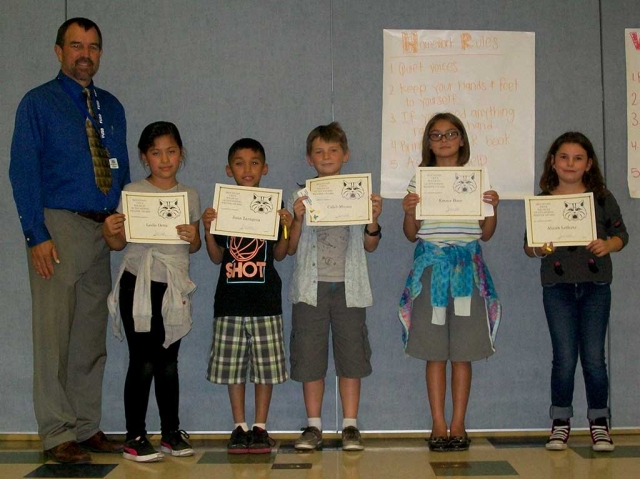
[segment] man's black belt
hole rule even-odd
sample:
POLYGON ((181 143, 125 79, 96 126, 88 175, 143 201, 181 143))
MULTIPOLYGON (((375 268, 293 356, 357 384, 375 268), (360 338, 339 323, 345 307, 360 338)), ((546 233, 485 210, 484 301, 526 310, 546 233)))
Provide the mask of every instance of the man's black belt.
POLYGON ((92 220, 98 223, 104 223, 105 219, 113 213, 109 212, 102 212, 98 213, 92 212, 77 212, 73 211, 73 213, 74 213, 85 218, 92 220))

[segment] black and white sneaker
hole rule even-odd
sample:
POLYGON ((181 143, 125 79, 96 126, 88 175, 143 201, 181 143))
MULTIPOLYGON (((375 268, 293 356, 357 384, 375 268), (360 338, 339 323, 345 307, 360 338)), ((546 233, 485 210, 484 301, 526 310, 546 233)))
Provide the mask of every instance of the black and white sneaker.
POLYGON ((185 440, 189 438, 189 434, 182 430, 176 430, 162 435, 161 444, 161 451, 167 454, 178 457, 193 456, 194 451, 190 444, 185 440))
POLYGON ((593 421, 590 421, 590 431, 593 444, 592 445, 592 450, 599 452, 609 452, 614 451, 615 447, 611 438, 606 418, 599 418, 593 421))
POLYGON ((545 446, 547 450, 556 451, 567 450, 567 443, 570 432, 570 424, 569 420, 555 419, 553 422, 551 433, 549 438, 545 446))
POLYGON ((137 462, 154 462, 162 460, 165 456, 160 452, 156 451, 145 436, 139 436, 138 438, 126 441, 123 450, 123 458, 137 462))

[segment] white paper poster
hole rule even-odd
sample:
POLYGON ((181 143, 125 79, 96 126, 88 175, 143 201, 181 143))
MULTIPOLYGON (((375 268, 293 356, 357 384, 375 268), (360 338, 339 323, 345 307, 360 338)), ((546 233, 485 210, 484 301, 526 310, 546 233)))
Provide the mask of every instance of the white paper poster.
POLYGON ((629 193, 632 198, 640 198, 640 29, 625 29, 625 36, 626 64, 627 86, 627 106, 628 170, 628 183, 629 193))
POLYGON ((502 199, 521 199, 533 193, 535 168, 535 34, 530 32, 407 30, 384 30, 383 96, 381 166, 381 196, 389 198, 403 198, 406 194, 406 187, 421 161, 422 137, 426 123, 437 112, 453 112, 463 121, 469 137, 471 156, 468 166, 485 167, 490 171, 493 189, 498 191, 502 199))

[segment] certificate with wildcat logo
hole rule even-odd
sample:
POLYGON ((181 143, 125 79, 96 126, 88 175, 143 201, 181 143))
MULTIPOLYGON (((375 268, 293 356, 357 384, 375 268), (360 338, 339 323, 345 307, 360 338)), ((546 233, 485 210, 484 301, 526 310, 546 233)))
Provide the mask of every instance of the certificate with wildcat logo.
POLYGON ((211 224, 210 233, 227 236, 252 238, 277 241, 279 229, 280 218, 277 212, 281 209, 282 201, 282 190, 254 187, 247 187, 235 185, 215 184, 213 207, 217 213, 217 217, 211 224))
POLYGON ((588 244, 597 238, 597 234, 593 192, 579 194, 561 195, 527 196, 525 200, 527 243, 529 247, 540 247, 547 243, 552 242, 555 247, 562 246, 582 246, 588 244))
POLYGON ((364 174, 349 174, 315 178, 306 181, 306 188, 300 191, 297 195, 310 197, 305 201, 306 211, 306 225, 311 226, 330 226, 368 224, 372 222, 372 203, 370 198, 372 190, 371 173, 364 174))
POLYGON ((489 189, 486 172, 483 168, 460 167, 418 167, 416 171, 416 193, 420 195, 420 201, 416 208, 416 219, 421 220, 441 219, 456 220, 480 220, 493 214, 488 214, 482 200, 483 192, 489 189))
POLYGON ((188 197, 186 192, 156 193, 142 193, 127 191, 122 191, 122 211, 125 215, 125 224, 124 222, 126 241, 134 243, 187 244, 187 242, 180 239, 175 226, 189 223, 188 197))

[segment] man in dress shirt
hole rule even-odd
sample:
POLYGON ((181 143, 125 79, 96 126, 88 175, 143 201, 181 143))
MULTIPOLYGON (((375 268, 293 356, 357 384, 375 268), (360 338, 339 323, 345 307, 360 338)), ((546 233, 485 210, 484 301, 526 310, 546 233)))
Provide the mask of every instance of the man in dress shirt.
POLYGON ((102 37, 99 27, 86 18, 72 18, 60 27, 54 49, 62 68, 56 78, 28 92, 18 107, 11 149, 10 176, 14 197, 27 245, 31 294, 34 366, 33 400, 38 429, 45 450, 53 460, 64 463, 84 463, 92 461, 89 452, 120 452, 123 444, 108 440, 99 427, 101 417, 102 383, 106 356, 107 296, 111 287, 110 252, 102 237, 102 222, 117 206, 121 190, 130 181, 126 137, 126 121, 123 107, 113 95, 94 86, 92 79, 98 70, 102 51, 102 37), (105 168, 111 184, 106 193, 97 186, 85 120, 91 119, 86 97, 91 97, 96 132, 108 152, 109 168, 105 168))

